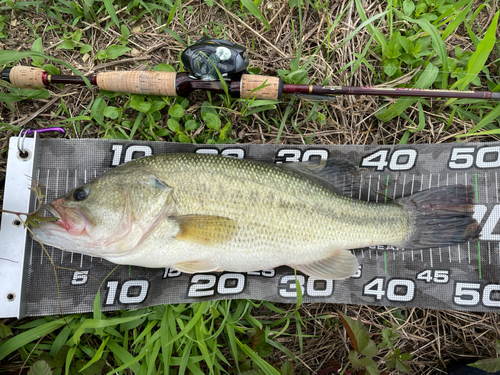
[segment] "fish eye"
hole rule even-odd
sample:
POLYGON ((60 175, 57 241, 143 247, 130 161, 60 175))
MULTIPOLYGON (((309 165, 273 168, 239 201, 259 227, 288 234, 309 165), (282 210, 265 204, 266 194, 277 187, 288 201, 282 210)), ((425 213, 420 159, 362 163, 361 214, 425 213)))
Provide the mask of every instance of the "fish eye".
POLYGON ((73 197, 75 201, 81 201, 85 200, 88 196, 88 195, 87 191, 83 188, 76 188, 73 193, 73 197))

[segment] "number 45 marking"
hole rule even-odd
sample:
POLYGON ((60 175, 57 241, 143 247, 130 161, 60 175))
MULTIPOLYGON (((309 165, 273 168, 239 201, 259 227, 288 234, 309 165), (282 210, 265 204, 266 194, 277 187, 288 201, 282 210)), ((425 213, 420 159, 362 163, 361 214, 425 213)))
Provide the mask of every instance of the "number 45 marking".
POLYGON ((449 282, 449 271, 447 270, 425 270, 417 274, 416 279, 425 281, 427 283, 431 283, 431 282, 444 284, 449 282))

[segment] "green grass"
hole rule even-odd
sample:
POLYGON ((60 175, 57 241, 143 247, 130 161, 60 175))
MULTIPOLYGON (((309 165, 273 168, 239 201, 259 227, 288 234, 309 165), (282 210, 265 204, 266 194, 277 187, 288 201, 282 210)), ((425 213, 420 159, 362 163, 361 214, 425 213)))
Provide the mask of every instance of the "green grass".
MULTIPOLYGON (((234 300, 159 306, 132 311, 121 311, 103 314, 97 297, 93 313, 40 318, 21 324, 0 325, 0 360, 20 359, 24 366, 37 366, 39 373, 49 373, 40 360, 48 364, 53 374, 127 373, 127 368, 135 374, 206 373, 288 374, 308 371, 279 338, 294 336, 301 350, 308 335, 303 331, 304 319, 293 305, 288 312, 266 301, 234 300), (277 352, 289 358, 276 364, 277 352)), ((382 12, 366 14, 361 0, 353 0, 323 25, 327 30, 313 47, 305 43, 304 14, 323 15, 331 5, 328 1, 290 0, 284 7, 292 13, 289 47, 293 57, 275 71, 287 83, 306 83, 325 84, 343 78, 342 84, 369 72, 374 85, 400 79, 408 73, 415 73, 399 86, 420 88, 500 90, 500 45, 495 35, 500 12, 487 2, 474 8, 471 0, 454 1, 448 0, 390 1, 381 5, 382 12), (366 32, 365 44, 341 64, 336 64, 343 47, 366 32), (447 50, 446 40, 460 29, 466 30, 466 39, 472 47, 447 50), (359 21, 337 45, 334 41, 336 33, 353 10, 359 21), (485 27, 478 26, 478 17, 485 11, 497 13, 485 27)), ((331 121, 336 123, 336 107, 328 102, 304 101, 293 97, 281 101, 232 99, 226 95, 194 94, 189 99, 121 94, 101 91, 87 100, 75 103, 62 96, 56 106, 57 123, 39 119, 39 126, 63 126, 74 137, 157 140, 200 144, 231 143, 243 140, 240 132, 262 126, 262 137, 274 143, 294 141, 287 134, 299 135, 304 144, 317 142, 316 134, 331 121)), ((193 4, 187 6, 182 0, 90 1, 73 2, 58 0, 48 2, 0 0, 0 42, 9 36, 7 26, 15 16, 29 30, 25 52, 0 51, 0 64, 30 64, 55 74, 64 69, 79 75, 74 63, 93 59, 95 64, 112 62, 134 55, 133 33, 140 33, 142 21, 152 22, 160 33, 175 41, 171 45, 183 48, 199 36, 189 29, 187 18, 194 14, 193 4), (99 35, 107 41, 94 46, 91 24, 100 24, 99 35), (47 15, 47 22, 32 23, 26 13, 47 15), (52 49, 47 41, 49 33, 57 45, 52 49), (64 60, 70 55, 73 63, 64 60)), ((379 102, 368 131, 398 124, 401 135, 392 141, 403 144, 425 138, 428 125, 426 111, 444 123, 446 131, 467 124, 466 131, 453 135, 457 141, 464 137, 488 137, 500 134, 500 104, 475 100, 430 101, 420 98, 401 98, 390 104, 379 102)), ((355 325, 367 344, 362 349, 351 342, 354 349, 345 360, 370 369, 396 368, 404 372, 408 356, 393 345, 399 332, 390 327, 369 333, 378 336, 378 349, 386 351, 375 364, 370 336, 360 325, 355 325)), ((253 47, 264 37, 270 40, 279 27, 271 22, 269 8, 257 0, 224 0, 221 4, 237 16, 249 44, 253 47), (263 31, 256 36, 250 29, 263 31)), ((54 92, 44 89, 18 89, 1 82, 0 102, 12 111, 36 99, 49 100, 54 92)), ((230 31, 223 21, 204 23, 199 29, 209 36, 224 38, 230 31)), ((145 61, 148 69, 165 71, 184 70, 175 50, 170 64, 145 61)), ((0 123, 0 131, 19 132, 22 126, 0 123)), ((260 74, 265 63, 251 67, 251 73, 260 74)), ((214 1, 206 0, 205 12, 215 7, 214 1)), ((248 52, 255 58, 262 52, 254 48, 248 52)), ((331 317, 319 318, 327 324, 331 317)), ((336 124, 343 130, 347 125, 336 124)))

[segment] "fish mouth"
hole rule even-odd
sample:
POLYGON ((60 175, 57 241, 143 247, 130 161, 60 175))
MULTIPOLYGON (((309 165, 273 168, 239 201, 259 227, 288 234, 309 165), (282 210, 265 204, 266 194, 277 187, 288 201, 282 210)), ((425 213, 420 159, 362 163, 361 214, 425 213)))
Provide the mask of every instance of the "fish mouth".
POLYGON ((66 226, 65 226, 60 217, 61 216, 55 207, 49 203, 47 203, 42 207, 46 212, 50 214, 48 217, 54 217, 58 219, 58 220, 53 221, 49 221, 40 223, 43 227, 45 229, 60 231, 66 232, 67 230, 66 226))

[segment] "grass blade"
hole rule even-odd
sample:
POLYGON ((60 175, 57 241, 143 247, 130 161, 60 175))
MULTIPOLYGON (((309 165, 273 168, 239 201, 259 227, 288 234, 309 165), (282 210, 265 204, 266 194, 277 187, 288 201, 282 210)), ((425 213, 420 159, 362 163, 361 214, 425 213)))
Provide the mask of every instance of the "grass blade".
POLYGON ((118 29, 120 29, 119 21, 114 8, 113 4, 113 0, 103 0, 106 10, 108 13, 113 22, 114 22, 118 29))
POLYGON ((237 344, 240 348, 251 360, 263 370, 266 375, 280 375, 280 374, 277 370, 264 360, 254 351, 249 347, 246 345, 242 343, 236 338, 235 339, 235 340, 237 344))
MULTIPOLYGON (((46 323, 22 333, 15 336, 4 343, 1 347, 0 356, 0 360, 1 360, 11 353, 31 342, 36 340, 57 329, 65 325, 65 321, 63 319, 59 319, 54 321, 46 323)), ((69 322, 73 320, 71 317, 65 319, 69 322)))
POLYGON ((249 10, 251 14, 260 20, 265 26, 267 30, 270 30, 271 28, 270 24, 267 21, 256 5, 254 3, 252 0, 241 0, 241 3, 249 10))
POLYGON ((457 137, 475 135, 476 132, 481 129, 488 124, 492 123, 492 122, 500 116, 500 104, 498 104, 498 105, 485 116, 484 116, 478 124, 466 134, 457 136, 457 137))
MULTIPOLYGON (((469 84, 481 71, 495 45, 496 41, 495 34, 497 30, 498 20, 500 14, 499 10, 496 14, 484 36, 483 40, 479 43, 475 51, 468 62, 466 75, 452 85, 451 89, 458 87, 459 90, 464 90, 469 84)), ((448 103, 452 102, 451 99, 448 103)))
POLYGON ((387 10, 370 18, 363 22, 353 31, 345 38, 339 46, 334 49, 338 49, 340 48, 346 43, 356 36, 357 33, 366 26, 369 25, 376 20, 388 13, 388 10, 387 10))
MULTIPOLYGON (((122 362, 124 363, 131 362, 134 358, 127 350, 113 341, 109 341, 111 342, 108 342, 107 347, 113 352, 114 356, 122 362)), ((133 374, 139 375, 141 370, 141 366, 137 363, 133 363, 129 368, 135 373, 133 374)), ((110 374, 114 374, 116 372, 111 370, 110 374)))
MULTIPOLYGON (((368 23, 367 28, 367 29, 370 34, 374 36, 375 40, 378 42, 382 49, 382 56, 385 56, 385 49, 386 51, 388 41, 386 37, 376 28, 372 25, 368 23)), ((365 22, 367 19, 361 0, 355 0, 356 7, 359 15, 362 21, 365 22)))
MULTIPOLYGON (((401 97, 393 104, 382 112, 375 116, 380 120, 386 122, 399 115, 419 99, 414 97, 401 97)), ((439 73, 439 69, 435 66, 430 63, 414 85, 415 88, 425 89, 431 86, 434 81, 439 73)))
POLYGON ((409 22, 418 24, 422 29, 430 34, 432 41, 433 46, 435 50, 440 58, 442 63, 442 72, 443 78, 441 83, 442 89, 447 89, 448 71, 448 63, 446 46, 437 28, 433 25, 426 19, 421 19, 415 20, 405 16, 405 20, 409 22))
POLYGON ((472 2, 466 7, 457 15, 454 18, 449 24, 446 28, 442 35, 442 40, 445 40, 450 34, 456 30, 463 21, 468 13, 469 13, 472 5, 472 2))

